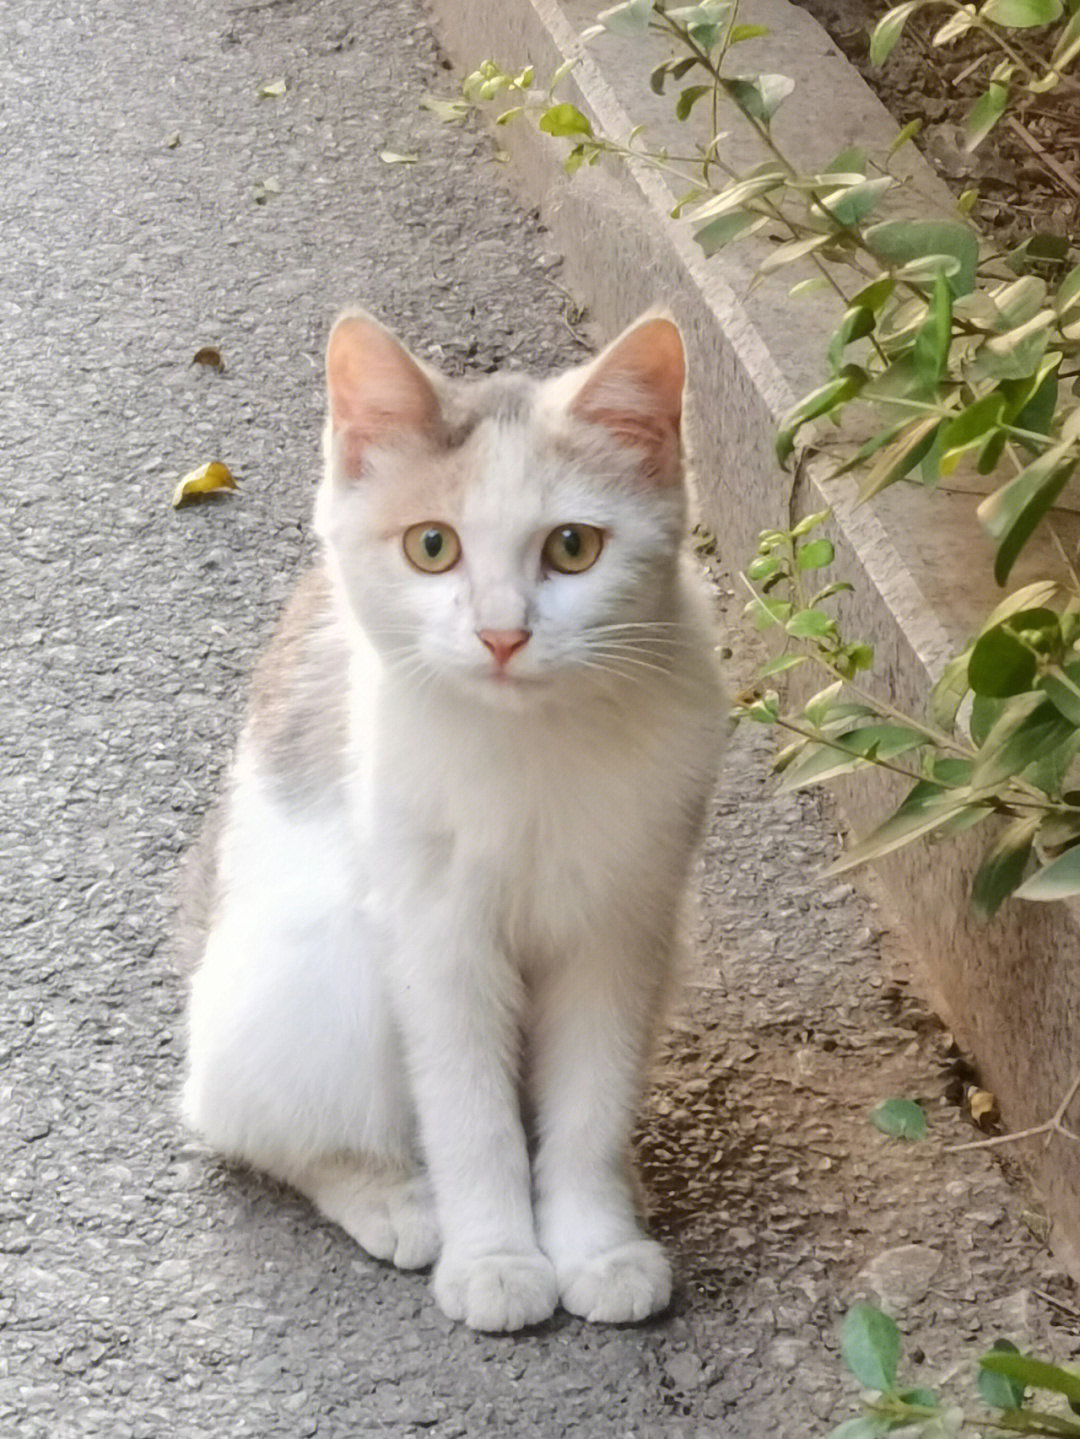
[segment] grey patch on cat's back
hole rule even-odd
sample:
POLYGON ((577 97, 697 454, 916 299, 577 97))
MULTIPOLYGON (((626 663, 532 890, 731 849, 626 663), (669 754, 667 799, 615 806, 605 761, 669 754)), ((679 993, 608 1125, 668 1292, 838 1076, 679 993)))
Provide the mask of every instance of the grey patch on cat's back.
POLYGON ((305 575, 294 591, 273 640, 255 670, 251 684, 248 736, 260 767, 285 803, 297 805, 311 802, 335 789, 343 774, 348 731, 346 694, 349 659, 348 643, 333 605, 329 579, 321 566, 305 575))

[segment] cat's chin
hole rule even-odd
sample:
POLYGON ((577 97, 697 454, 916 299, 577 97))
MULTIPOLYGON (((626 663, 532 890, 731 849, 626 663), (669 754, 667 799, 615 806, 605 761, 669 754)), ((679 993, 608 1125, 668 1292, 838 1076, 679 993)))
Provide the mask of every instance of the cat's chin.
POLYGON ((517 675, 500 672, 485 671, 460 677, 459 685, 463 692, 493 707, 515 711, 527 709, 545 696, 552 693, 554 686, 553 677, 533 675, 517 675))

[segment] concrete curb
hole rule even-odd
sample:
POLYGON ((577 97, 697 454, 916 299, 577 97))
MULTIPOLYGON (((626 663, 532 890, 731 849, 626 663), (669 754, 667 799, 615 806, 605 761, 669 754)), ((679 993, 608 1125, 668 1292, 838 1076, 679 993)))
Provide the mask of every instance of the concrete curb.
MULTIPOLYGON (((917 494, 911 486, 887 491, 872 508, 856 508, 850 483, 822 483, 823 466, 802 464, 794 479, 777 468, 772 448, 776 422, 798 394, 820 381, 820 357, 837 312, 827 300, 795 313, 786 292, 796 277, 787 271, 743 300, 759 256, 742 246, 706 261, 685 227, 669 218, 674 196, 656 172, 633 160, 617 170, 584 169, 568 184, 561 165, 564 150, 529 126, 517 123, 498 133, 567 259, 570 279, 608 335, 660 298, 671 305, 685 332, 695 390, 692 427, 701 511, 735 569, 753 553, 759 530, 829 504, 836 514, 837 575, 856 586, 843 615, 846 632, 876 644, 879 675, 899 704, 915 704, 994 593, 971 495, 917 494), (973 556, 968 574, 957 574, 956 554, 973 556)), ((1010 903, 991 925, 976 927, 968 912, 967 890, 981 844, 962 840, 905 851, 881 866, 892 900, 919 953, 925 991, 978 1062, 1011 1130, 1037 1125, 1054 1112, 1075 1074, 1080 1052, 1080 987, 1070 972, 1080 945, 1080 921, 1071 906, 1010 903)), ((576 35, 600 8, 583 0, 505 0, 432 0, 440 35, 454 61, 470 70, 488 56, 507 66, 533 63, 542 80, 567 58, 576 58, 577 102, 604 133, 624 137, 639 120, 663 143, 672 127, 671 105, 649 93, 640 48, 604 35, 584 51, 576 35)), ((755 0, 752 18, 770 26, 771 37, 747 47, 748 69, 778 70, 795 78, 797 89, 777 118, 778 136, 799 161, 823 163, 852 142, 884 151, 895 133, 894 123, 816 23, 784 0, 755 0)), ((1009 1148, 1027 1163, 1053 1214, 1055 1243, 1080 1278, 1080 1150, 1058 1137, 1048 1148, 1040 1140, 1009 1148)), ((840 796, 856 829, 865 832, 895 799, 891 785, 861 783, 840 796)), ((949 193, 908 146, 905 166, 917 209, 951 210, 949 193)), ((754 138, 733 132, 729 140, 737 168, 757 159, 754 138)), ((1047 552, 1034 551, 1016 583, 1047 569, 1047 552)))

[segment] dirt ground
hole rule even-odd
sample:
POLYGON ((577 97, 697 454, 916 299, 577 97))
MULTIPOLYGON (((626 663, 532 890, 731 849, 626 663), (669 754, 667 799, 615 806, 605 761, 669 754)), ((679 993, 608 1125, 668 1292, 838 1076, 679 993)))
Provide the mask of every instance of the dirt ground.
MULTIPOLYGON (((869 64, 869 38, 875 24, 889 7, 883 0, 795 0, 825 28, 901 126, 918 119, 923 127, 915 142, 957 195, 972 187, 978 191, 971 218, 1006 246, 1016 245, 1036 231, 1074 237, 1080 229, 1080 77, 1074 63, 1057 89, 1036 97, 1018 94, 1001 120, 972 154, 964 148, 963 118, 987 84, 991 70, 1004 56, 974 31, 945 46, 933 46, 932 37, 949 13, 942 5, 928 5, 911 16, 898 45, 883 67, 869 64)), ((1048 56, 1061 26, 1015 32, 1036 55, 1048 56)))

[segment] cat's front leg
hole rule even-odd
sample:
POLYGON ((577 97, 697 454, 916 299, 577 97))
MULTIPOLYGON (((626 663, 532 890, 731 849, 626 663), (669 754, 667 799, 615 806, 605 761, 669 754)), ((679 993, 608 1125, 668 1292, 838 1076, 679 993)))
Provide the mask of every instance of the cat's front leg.
POLYGON ((532 1213, 530 1167, 520 1115, 517 1084, 518 1034, 522 998, 520 980, 492 940, 495 924, 484 924, 484 896, 461 893, 437 901, 429 891, 406 927, 395 964, 397 992, 423 1146, 434 1188, 443 1246, 433 1279, 434 1297, 445 1314, 479 1330, 510 1331, 543 1321, 555 1311, 559 1293, 553 1266, 538 1247, 532 1213))
POLYGON ((620 1323, 639 1321, 665 1308, 671 1297, 671 1268, 662 1247, 645 1235, 637 1219, 628 1153, 630 1132, 639 1096, 649 1037, 667 985, 656 955, 637 954, 633 941, 623 949, 602 945, 569 961, 550 981, 542 997, 534 1079, 540 1130, 536 1167, 536 1209, 541 1247, 555 1265, 563 1307, 591 1321, 620 1323))

